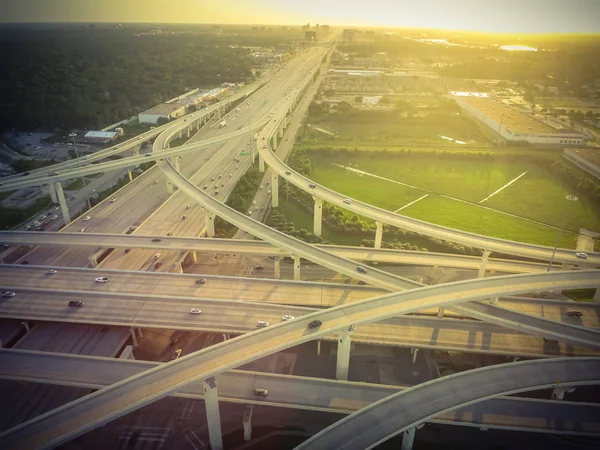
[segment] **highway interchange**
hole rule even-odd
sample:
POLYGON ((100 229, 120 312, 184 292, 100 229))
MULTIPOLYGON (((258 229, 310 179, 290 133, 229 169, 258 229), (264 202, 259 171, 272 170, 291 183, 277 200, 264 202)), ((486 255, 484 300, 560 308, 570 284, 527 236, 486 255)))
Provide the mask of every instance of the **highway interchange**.
MULTIPOLYGON (((308 245, 270 229, 258 222, 223 205, 219 199, 202 190, 202 180, 190 181, 178 171, 177 166, 184 167, 182 163, 168 162, 165 158, 179 153, 163 150, 165 142, 157 138, 151 159, 159 159, 158 166, 171 183, 179 188, 182 200, 192 197, 199 204, 192 207, 198 210, 198 217, 189 233, 182 235, 199 236, 204 228, 200 223, 205 214, 199 205, 256 236, 291 254, 298 255, 345 274, 395 293, 343 305, 310 315, 226 342, 178 360, 100 391, 51 414, 7 434, 6 442, 23 444, 25 448, 36 448, 40 445, 55 445, 98 424, 170 393, 190 380, 203 379, 256 357, 364 322, 370 322, 431 307, 442 306, 456 302, 491 298, 511 294, 580 287, 596 288, 598 283, 597 272, 592 270, 547 273, 475 280, 422 288, 415 282, 371 268, 364 274, 357 273, 355 262, 321 248, 308 245), (306 327, 308 320, 320 317, 324 326, 307 334, 306 327), (152 389, 143 385, 153 379, 152 389), (120 394, 124 399, 118 399, 115 394, 120 394), (61 426, 52 427, 52 422, 61 426)), ((423 232, 476 246, 480 248, 536 258, 542 260, 549 257, 550 249, 474 236, 452 230, 401 221, 407 219, 389 212, 381 213, 369 206, 354 201, 358 212, 390 224, 402 223, 402 227, 409 229, 418 225, 423 232)), ((225 156, 209 159, 202 170, 205 175, 226 171, 234 153, 230 150, 229 159, 225 156)), ((271 157, 270 150, 264 151, 258 145, 261 155, 278 174, 284 176, 289 168, 271 157)), ((340 203, 341 195, 320 188, 318 196, 335 204, 340 203)), ((577 262, 573 251, 559 250, 557 260, 566 263, 577 262)), ((270 120, 260 136, 276 132, 279 125, 270 120)), ((291 181, 306 189, 308 181, 293 173, 291 181)), ((599 255, 591 254, 588 266, 596 266, 600 260, 599 255)), ((181 201, 165 214, 174 215, 181 211, 181 201)), ((150 258, 156 250, 135 250, 143 253, 150 258)), ((164 235, 164 230, 152 230, 148 235, 164 235)), ((284 103, 289 107, 295 98, 289 95, 284 103)), ((238 135, 242 140, 248 131, 243 129, 238 135)), ((127 262, 111 264, 125 268, 127 262)), ((274 92, 274 96, 282 96, 282 92, 274 92)), ((82 255, 90 255, 83 247, 82 255)), ((155 227, 163 222, 157 219, 155 227)), ((183 123, 179 122, 172 126, 177 127, 183 123)), ((135 261, 139 268, 140 259, 135 261)))

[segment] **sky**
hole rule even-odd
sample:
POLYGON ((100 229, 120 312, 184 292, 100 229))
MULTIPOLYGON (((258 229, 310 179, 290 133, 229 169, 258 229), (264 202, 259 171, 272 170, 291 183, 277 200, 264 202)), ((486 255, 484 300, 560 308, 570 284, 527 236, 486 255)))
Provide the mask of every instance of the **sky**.
POLYGON ((361 0, 110 0, 0 0, 0 22, 85 22, 158 23, 192 23, 300 25, 304 23, 337 25, 443 29, 509 33, 600 33, 600 0, 361 0))

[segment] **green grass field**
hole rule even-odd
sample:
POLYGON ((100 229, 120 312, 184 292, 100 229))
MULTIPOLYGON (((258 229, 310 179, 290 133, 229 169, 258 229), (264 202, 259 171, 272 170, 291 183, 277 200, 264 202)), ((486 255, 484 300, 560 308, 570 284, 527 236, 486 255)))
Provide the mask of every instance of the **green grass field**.
MULTIPOLYGON (((466 160, 447 158, 437 158, 430 154, 410 156, 355 152, 349 153, 310 153, 312 164, 311 178, 319 183, 349 196, 385 209, 393 211, 428 193, 428 197, 403 210, 401 214, 450 227, 507 239, 553 246, 557 238, 557 229, 547 225, 564 226, 566 230, 576 231, 581 227, 600 229, 600 210, 584 197, 572 203, 565 199, 571 190, 549 173, 533 164, 493 160, 466 160), (527 174, 482 204, 495 211, 441 196, 442 194, 470 202, 477 203, 525 171, 527 174), (351 165, 361 170, 391 180, 385 180, 350 172, 333 164, 351 165), (420 189, 400 185, 393 181, 414 185, 420 189)), ((575 247, 576 235, 566 231, 562 236, 560 246, 575 247)), ((311 217, 307 217, 307 223, 301 227, 312 229, 311 217)), ((301 214, 292 214, 291 220, 297 220, 301 214)), ((340 241, 325 237, 335 243, 340 241)))

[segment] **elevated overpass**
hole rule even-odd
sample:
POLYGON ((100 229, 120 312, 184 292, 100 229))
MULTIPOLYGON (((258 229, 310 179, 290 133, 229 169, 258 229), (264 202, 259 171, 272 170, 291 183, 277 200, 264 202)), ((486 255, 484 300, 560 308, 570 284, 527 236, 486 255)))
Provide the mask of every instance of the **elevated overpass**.
MULTIPOLYGON (((103 233, 66 233, 11 231, 0 231, 0 243, 18 245, 85 246, 96 246, 103 249, 114 248, 137 248, 169 250, 184 250, 202 252, 229 253, 283 257, 290 257, 292 253, 264 241, 197 237, 159 236, 160 241, 155 243, 156 236, 130 235, 103 233)), ((328 245, 315 245, 332 254, 357 261, 432 266, 479 270, 481 266, 481 258, 473 256, 389 249, 328 245)), ((489 258, 485 270, 510 273, 522 273, 545 272, 548 264, 514 260, 489 258)))
MULTIPOLYGON (((233 370, 217 375, 220 401, 346 414, 350 414, 407 388, 406 387, 322 379, 248 371, 233 370), (270 391, 268 397, 258 397, 252 394, 253 388, 266 388, 270 391)), ((511 397, 497 397, 436 416, 428 421, 432 423, 483 427, 487 428, 586 436, 600 436, 600 404, 511 397)), ((0 378, 11 380, 95 389, 100 389, 160 365, 161 363, 52 353, 0 349, 0 378)), ((193 382, 172 394, 185 398, 204 399, 203 383, 193 382)))
MULTIPOLYGON (((229 340, 183 357, 114 384, 7 431, 0 436, 0 443, 8 449, 52 448, 89 430, 151 402, 164 397, 196 380, 206 380, 204 386, 208 393, 216 388, 216 384, 209 378, 227 370, 295 345, 315 339, 328 333, 343 332, 350 326, 380 320, 425 308, 526 292, 534 290, 581 288, 596 286, 597 281, 597 271, 584 270, 576 272, 554 272, 531 275, 518 275, 472 280, 393 293, 375 298, 314 313, 229 340), (317 319, 322 321, 322 325, 315 329, 307 329, 308 323, 317 319)), ((584 374, 592 374, 595 383, 600 369, 600 359, 583 363, 574 382, 581 382, 584 374)), ((552 373, 552 383, 556 382, 557 373, 552 373)), ((560 358, 557 366, 542 366, 547 367, 562 367, 560 358)), ((543 374, 551 374, 544 369, 543 374)))
MULTIPOLYGON (((259 320, 264 320, 272 324, 279 324, 285 314, 296 318, 313 313, 317 309, 222 299, 218 300, 202 297, 202 286, 195 290, 199 297, 115 292, 98 292, 102 290, 49 289, 45 288, 17 288, 18 297, 0 303, 0 318, 20 320, 105 325, 130 328, 135 339, 135 328, 163 329, 240 334, 255 331, 259 320), (68 301, 85 301, 82 308, 69 308, 68 301), (200 308, 202 315, 189 314, 190 308, 200 308)), ((546 357, 600 355, 600 331, 534 317, 502 309, 496 320, 500 321, 506 313, 510 314, 511 328, 521 327, 521 332, 512 332, 498 325, 469 320, 401 316, 358 327, 352 334, 352 340, 357 343, 503 355, 509 356, 546 357), (550 345, 543 341, 542 337, 562 341, 550 345)), ((324 340, 337 342, 337 334, 323 336, 324 340)), ((474 307, 485 305, 473 301, 474 307)), ((90 284, 95 284, 90 277, 90 284)))
POLYGON ((332 425, 295 448, 298 450, 306 449, 315 450, 367 450, 406 430, 412 429, 414 440, 414 427, 434 416, 451 411, 461 406, 471 404, 498 396, 538 389, 600 384, 600 359, 592 358, 567 358, 563 359, 530 361, 498 365, 472 370, 430 381, 402 391, 370 405, 332 425))

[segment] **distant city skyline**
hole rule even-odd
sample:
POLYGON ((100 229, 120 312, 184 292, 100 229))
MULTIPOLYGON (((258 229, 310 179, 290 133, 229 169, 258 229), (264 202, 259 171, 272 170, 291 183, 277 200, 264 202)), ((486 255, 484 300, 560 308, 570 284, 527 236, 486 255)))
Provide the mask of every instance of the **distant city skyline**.
POLYGON ((352 0, 228 0, 224 2, 201 0, 89 0, 85 2, 78 0, 0 0, 0 22, 102 22, 143 23, 211 23, 234 24, 295 25, 309 22, 333 25, 440 29, 508 33, 600 33, 600 0, 419 0, 372 0, 368 2, 352 0))

